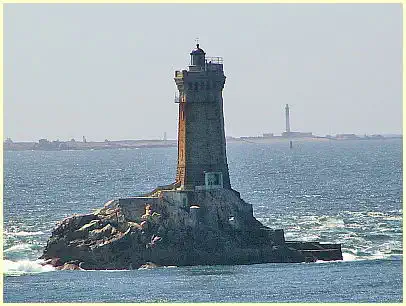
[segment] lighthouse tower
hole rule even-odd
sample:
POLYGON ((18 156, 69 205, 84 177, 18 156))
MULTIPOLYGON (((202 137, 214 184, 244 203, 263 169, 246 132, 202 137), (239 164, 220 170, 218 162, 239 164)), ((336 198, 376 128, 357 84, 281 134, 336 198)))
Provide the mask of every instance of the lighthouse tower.
POLYGON ((175 102, 179 104, 178 143, 178 156, 176 182, 182 190, 198 190, 222 188, 231 189, 226 153, 226 147, 224 125, 222 91, 224 87, 225 77, 223 70, 223 60, 219 57, 206 58, 206 54, 198 45, 190 52, 191 60, 187 70, 175 71, 175 81, 179 92, 175 97, 175 102))

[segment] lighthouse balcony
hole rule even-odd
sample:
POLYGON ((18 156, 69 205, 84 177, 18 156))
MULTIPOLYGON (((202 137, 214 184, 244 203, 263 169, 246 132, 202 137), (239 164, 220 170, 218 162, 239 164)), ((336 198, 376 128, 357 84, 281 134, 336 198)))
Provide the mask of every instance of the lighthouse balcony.
POLYGON ((206 57, 205 60, 206 58, 206 63, 215 64, 221 64, 222 66, 223 62, 223 58, 221 57, 206 57))
POLYGON ((203 71, 211 72, 215 72, 222 73, 223 71, 223 58, 221 57, 206 57, 203 65, 190 65, 188 71, 191 72, 205 72, 203 71))

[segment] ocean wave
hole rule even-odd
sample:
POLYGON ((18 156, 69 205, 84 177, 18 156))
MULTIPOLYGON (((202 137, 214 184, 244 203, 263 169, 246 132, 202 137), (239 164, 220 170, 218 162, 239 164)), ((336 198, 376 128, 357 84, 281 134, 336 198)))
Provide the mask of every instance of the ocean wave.
POLYGON ((403 217, 401 216, 386 216, 381 219, 386 220, 391 220, 402 221, 403 219, 403 217))
POLYGON ((7 236, 15 236, 20 237, 31 236, 35 236, 42 235, 45 233, 41 231, 31 232, 25 231, 21 231, 19 232, 5 232, 3 233, 7 236))
POLYGON ((381 232, 375 233, 377 232, 373 232, 365 235, 366 238, 371 241, 388 241, 392 238, 390 237, 392 236, 384 234, 381 232))
POLYGON ((13 246, 9 248, 4 250, 4 253, 17 252, 26 251, 31 250, 33 245, 23 243, 25 244, 19 244, 13 245, 13 246))
POLYGON ((32 260, 23 260, 15 261, 7 260, 3 260, 3 270, 4 274, 9 275, 19 275, 31 273, 40 273, 54 271, 55 269, 53 266, 49 265, 44 265, 44 261, 40 260, 30 261, 32 260))
POLYGON ((341 228, 345 227, 345 224, 343 220, 338 218, 330 217, 323 217, 319 218, 319 222, 320 221, 322 225, 321 228, 341 228))
POLYGON ((380 259, 387 260, 397 260, 403 258, 403 253, 401 249, 398 249, 391 246, 384 246, 386 247, 379 246, 378 249, 374 246, 370 247, 358 248, 359 247, 351 248, 344 248, 342 251, 344 261, 367 260, 376 260, 380 259))
POLYGON ((343 261, 352 261, 359 260, 359 257, 351 253, 347 252, 344 252, 342 253, 343 257, 343 261))
POLYGON ((379 254, 373 255, 360 251, 356 252, 356 254, 354 254, 351 252, 345 252, 345 251, 342 253, 343 257, 343 261, 362 261, 369 260, 384 259, 389 256, 384 256, 383 254, 379 254))
POLYGON ((401 221, 403 220, 403 216, 401 215, 392 215, 380 212, 369 212, 368 211, 367 216, 374 218, 379 218, 383 220, 394 220, 401 221))

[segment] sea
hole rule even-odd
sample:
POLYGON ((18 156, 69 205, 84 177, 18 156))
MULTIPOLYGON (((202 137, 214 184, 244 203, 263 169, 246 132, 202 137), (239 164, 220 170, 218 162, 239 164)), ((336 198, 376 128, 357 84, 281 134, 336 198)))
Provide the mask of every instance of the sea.
POLYGON ((138 195, 174 181, 177 158, 177 148, 150 148, 73 151, 4 151, 4 169, 3 294, 4 302, 260 302, 274 303, 291 302, 403 302, 402 189, 402 139, 386 139, 381 140, 321 141, 293 142, 293 148, 286 142, 264 144, 246 143, 231 143, 227 145, 228 162, 232 187, 240 192, 243 199, 252 204, 255 217, 271 228, 284 229, 287 240, 314 241, 342 244, 344 261, 305 263, 214 266, 163 267, 149 269, 106 271, 56 271, 51 267, 41 265, 40 257, 52 230, 58 221, 73 214, 89 213, 111 199, 138 195))

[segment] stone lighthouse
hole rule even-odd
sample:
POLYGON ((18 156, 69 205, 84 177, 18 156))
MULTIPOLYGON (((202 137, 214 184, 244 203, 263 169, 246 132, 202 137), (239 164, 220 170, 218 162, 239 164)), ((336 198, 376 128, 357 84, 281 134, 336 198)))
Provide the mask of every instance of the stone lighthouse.
POLYGON ((316 241, 285 241, 283 229, 273 229, 264 225, 253 216, 253 206, 242 199, 239 192, 231 189, 226 154, 222 92, 225 80, 222 58, 207 58, 198 43, 196 47, 191 53, 191 61, 188 69, 175 72, 175 81, 179 91, 175 100, 179 105, 178 158, 176 182, 165 186, 159 186, 149 193, 133 197, 121 198, 109 201, 101 208, 91 213, 83 215, 74 215, 61 221, 53 231, 41 258, 58 269, 115 269, 137 269, 146 265, 171 266, 212 265, 225 264, 230 265, 275 262, 304 262, 320 260, 342 260, 341 244, 322 244, 316 241))
POLYGON ((175 81, 179 92, 175 98, 175 102, 179 104, 178 143, 178 156, 176 180, 176 185, 180 186, 180 190, 200 190, 224 188, 231 189, 226 153, 226 148, 224 124, 222 91, 224 87, 225 79, 223 68, 223 59, 219 57, 206 57, 206 53, 197 44, 190 54, 190 64, 187 69, 180 71, 175 71, 175 81))

